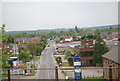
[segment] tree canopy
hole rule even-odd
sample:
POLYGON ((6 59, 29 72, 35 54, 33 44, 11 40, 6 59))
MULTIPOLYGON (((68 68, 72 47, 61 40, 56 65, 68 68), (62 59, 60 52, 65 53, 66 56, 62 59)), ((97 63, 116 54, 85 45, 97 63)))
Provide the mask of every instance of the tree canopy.
POLYGON ((30 61, 30 52, 27 50, 21 50, 20 54, 18 56, 19 60, 23 61, 24 63, 30 61))
POLYGON ((95 64, 100 63, 102 63, 102 55, 106 53, 107 51, 108 53, 108 46, 107 48, 106 44, 104 40, 99 37, 101 36, 98 36, 95 43, 94 48, 93 61, 95 64))

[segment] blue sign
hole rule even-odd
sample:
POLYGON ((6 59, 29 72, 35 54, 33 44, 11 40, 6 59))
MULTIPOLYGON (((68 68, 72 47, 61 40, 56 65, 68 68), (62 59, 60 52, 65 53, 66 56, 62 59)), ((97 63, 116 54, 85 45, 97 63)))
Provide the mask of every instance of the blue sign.
POLYGON ((77 72, 73 73, 75 74, 75 80, 82 80, 82 77, 81 72, 77 72))
MULTIPOLYGON (((74 68, 80 68, 81 66, 81 64, 79 55, 76 54, 74 60, 74 68)), ((81 69, 75 69, 74 73, 75 75, 75 80, 82 80, 82 78, 81 69)))

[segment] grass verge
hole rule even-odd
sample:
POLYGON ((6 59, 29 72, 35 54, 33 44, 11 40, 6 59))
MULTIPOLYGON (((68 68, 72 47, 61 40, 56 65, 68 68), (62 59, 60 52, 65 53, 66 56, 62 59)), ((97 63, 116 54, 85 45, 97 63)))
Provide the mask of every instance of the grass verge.
POLYGON ((62 67, 72 67, 74 66, 70 66, 68 62, 63 62, 62 65, 62 67))

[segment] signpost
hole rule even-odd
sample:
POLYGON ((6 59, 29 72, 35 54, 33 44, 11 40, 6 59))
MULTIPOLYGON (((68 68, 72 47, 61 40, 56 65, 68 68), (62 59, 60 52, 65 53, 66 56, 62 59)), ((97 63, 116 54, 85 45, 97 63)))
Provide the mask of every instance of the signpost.
POLYGON ((74 72, 75 78, 75 80, 82 80, 82 75, 80 67, 81 67, 81 64, 79 55, 76 54, 74 60, 74 68, 76 68, 74 72), (79 68, 79 69, 78 70, 78 68, 79 68))

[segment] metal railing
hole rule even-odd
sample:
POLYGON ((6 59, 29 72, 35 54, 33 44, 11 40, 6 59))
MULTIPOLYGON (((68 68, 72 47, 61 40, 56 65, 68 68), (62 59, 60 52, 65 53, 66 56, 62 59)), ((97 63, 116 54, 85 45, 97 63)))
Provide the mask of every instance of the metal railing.
MULTIPOLYGON (((70 68, 66 67, 68 68, 63 67, 65 68, 61 67, 55 66, 55 68, 34 68, 26 69, 22 69, 22 70, 35 70, 37 72, 39 70, 54 70, 55 72, 55 79, 58 80, 59 78, 59 76, 60 72, 59 74, 60 70, 62 74, 63 73, 66 77, 65 72, 65 71, 69 71, 67 72, 72 71, 70 72, 74 73, 74 70, 77 69, 85 70, 88 69, 92 70, 92 69, 96 70, 94 69, 102 69, 102 70, 108 69, 109 71, 109 81, 112 81, 113 77, 112 76, 112 70, 114 69, 118 69, 118 76, 120 75, 120 67, 83 67, 79 68, 69 67, 70 68)), ((13 74, 11 74, 10 71, 13 70, 21 70, 21 69, 16 69, 9 68, 7 69, 1 69, 3 70, 3 74, 7 73, 5 74, 7 74, 6 79, 9 81, 11 81, 11 75, 15 75, 13 74)), ((103 74, 103 70, 102 72, 101 74, 103 74)), ((95 77, 94 75, 93 77, 95 77)), ((101 77, 103 77, 102 75, 101 77)), ((19 75, 18 76, 19 78, 19 75)), ((118 78, 119 78, 120 77, 118 77, 118 78)))

